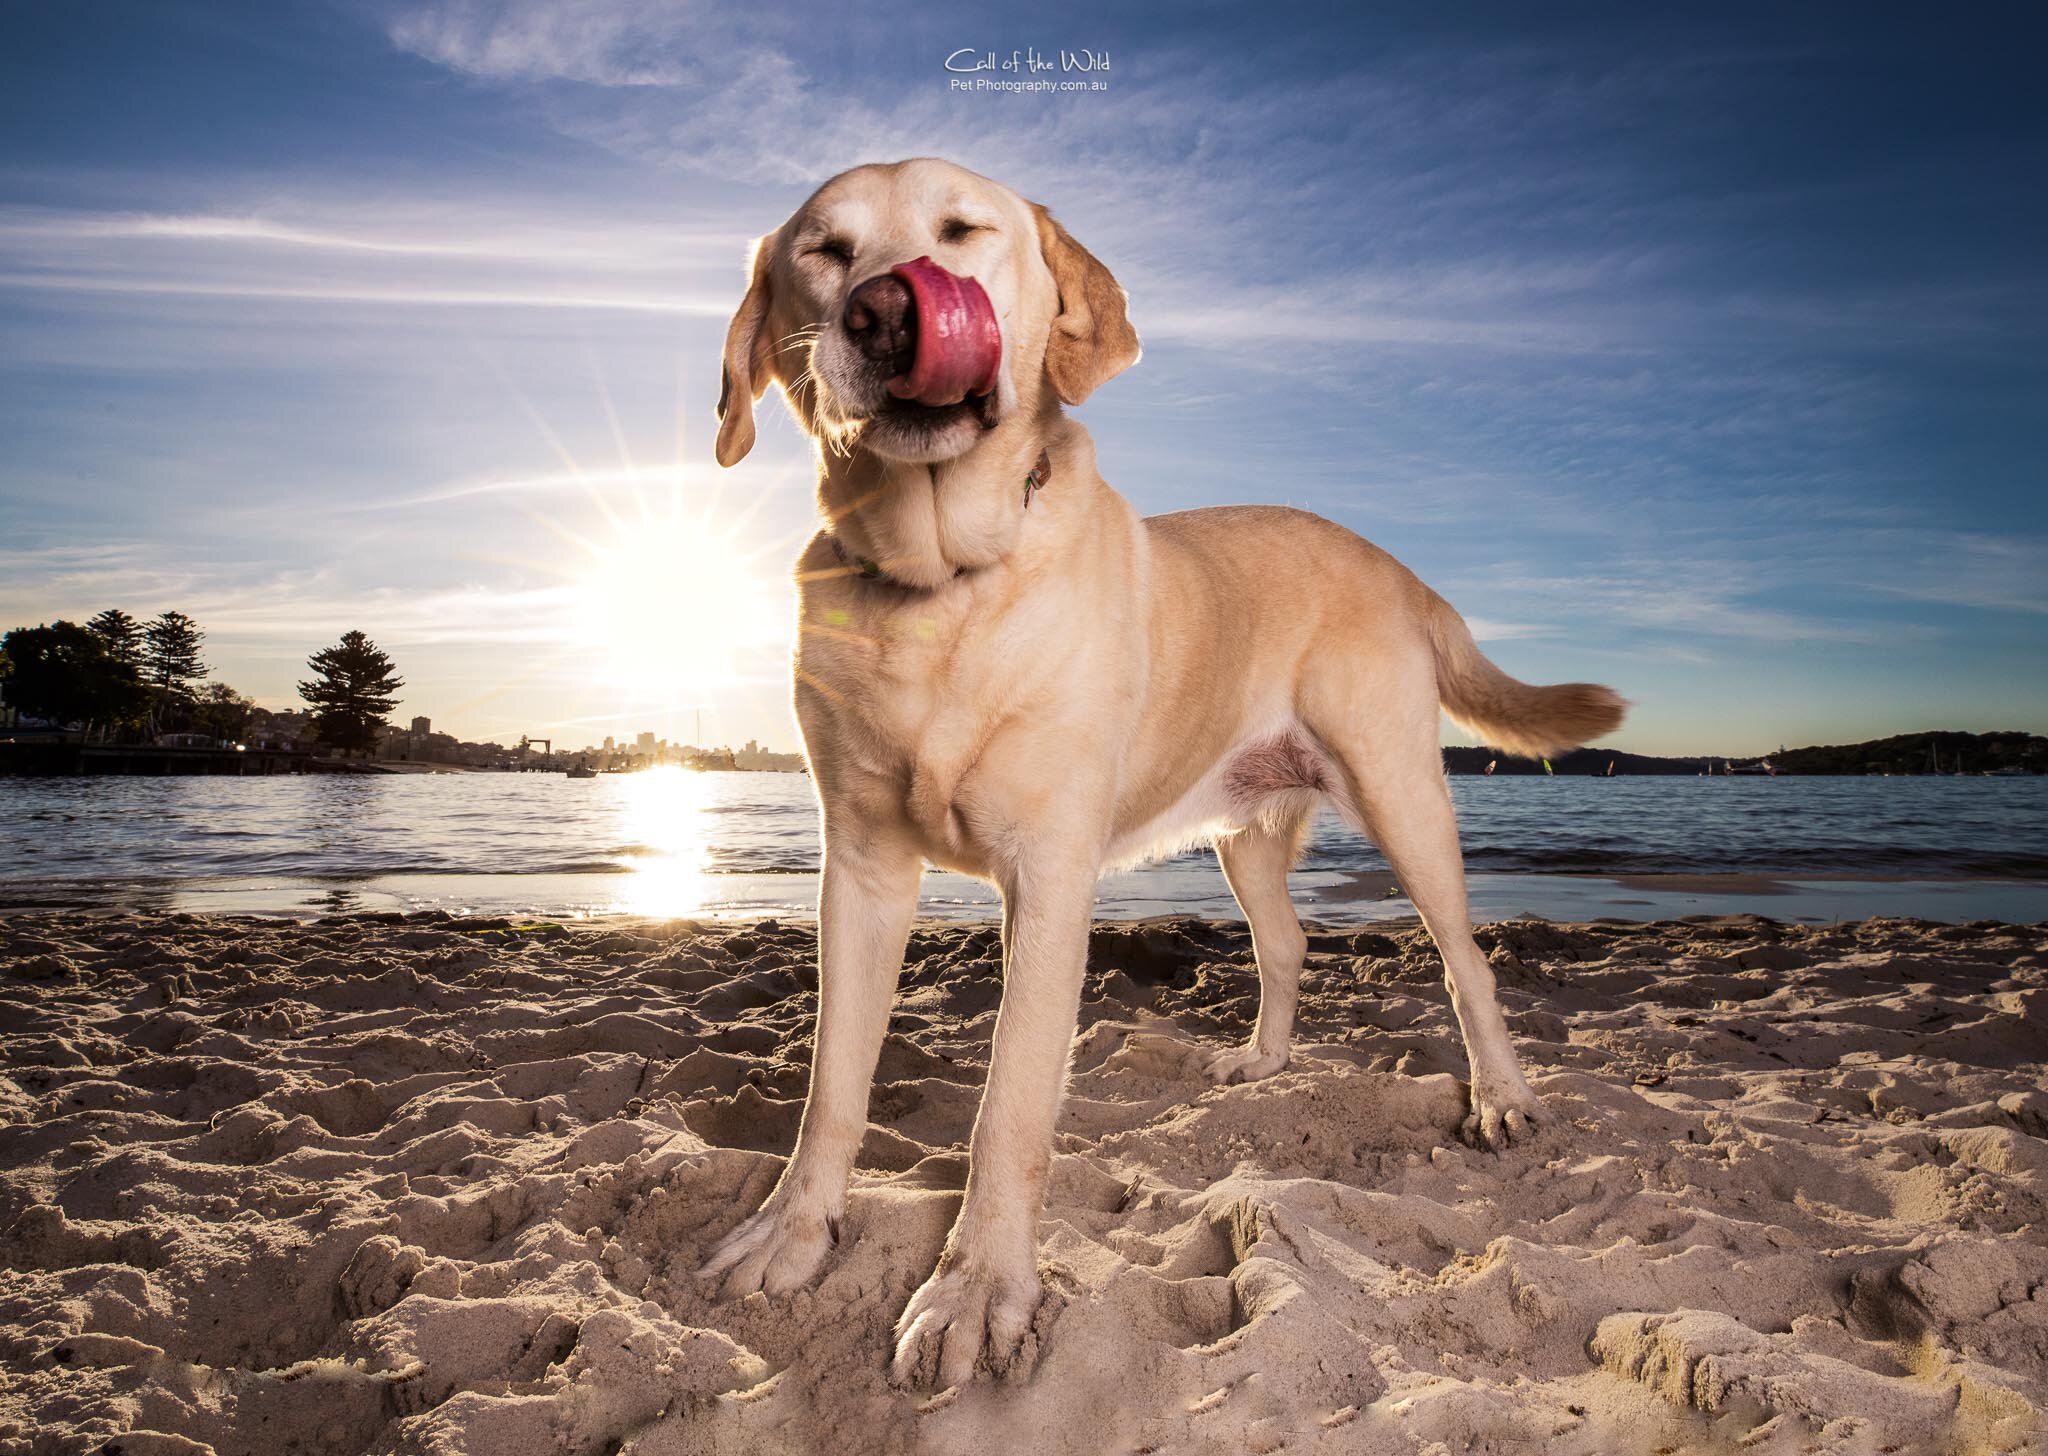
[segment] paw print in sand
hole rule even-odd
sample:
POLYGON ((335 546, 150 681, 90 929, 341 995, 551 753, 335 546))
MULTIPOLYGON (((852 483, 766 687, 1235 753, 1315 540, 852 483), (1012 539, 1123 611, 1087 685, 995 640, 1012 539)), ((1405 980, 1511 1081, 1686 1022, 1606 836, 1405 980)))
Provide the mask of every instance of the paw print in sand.
POLYGON ((363 1242, 340 1277, 337 1294, 343 1314, 351 1321, 373 1317, 398 1303, 416 1276, 427 1266, 425 1251, 382 1233, 363 1242))

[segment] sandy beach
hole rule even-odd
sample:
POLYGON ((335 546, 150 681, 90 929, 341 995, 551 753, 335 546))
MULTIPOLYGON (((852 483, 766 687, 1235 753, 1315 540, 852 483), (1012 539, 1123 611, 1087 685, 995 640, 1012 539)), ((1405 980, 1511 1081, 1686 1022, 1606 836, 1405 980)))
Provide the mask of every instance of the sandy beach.
POLYGON ((893 1391, 884 1378, 890 1328, 953 1218, 1001 980, 993 926, 925 925, 914 936, 840 1243, 818 1284, 787 1303, 712 1304, 692 1276, 706 1248, 759 1201, 792 1141, 806 1084, 815 941, 808 926, 369 917, 302 922, 41 913, 0 918, 0 1453, 238 1453, 1245 1452, 1999 1452, 2043 1449, 2048 1362, 2048 927, 1882 920, 1810 928, 1745 917, 1629 925, 1510 921, 1482 931, 1524 1059, 1560 1126, 1537 1145, 1494 1157, 1458 1145, 1462 1063, 1434 953, 1413 921, 1313 932, 1294 1065, 1257 1085, 1207 1087, 1200 1054, 1245 1034, 1257 987, 1243 928, 1191 919, 1098 929, 1041 1239, 1048 1287, 1027 1377, 934 1395, 893 1391))

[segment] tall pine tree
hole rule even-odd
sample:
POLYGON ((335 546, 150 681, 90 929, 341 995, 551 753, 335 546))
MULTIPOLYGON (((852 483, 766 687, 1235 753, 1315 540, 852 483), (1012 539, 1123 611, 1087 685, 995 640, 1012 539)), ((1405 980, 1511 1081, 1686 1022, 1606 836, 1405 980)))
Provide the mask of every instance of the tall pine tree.
POLYGON ((391 695, 404 686, 390 658, 361 631, 348 631, 336 645, 313 654, 307 662, 317 677, 298 683, 299 694, 314 708, 314 727, 320 742, 347 752, 368 752, 375 747, 379 731, 399 700, 391 695))
POLYGON ((110 657, 139 670, 142 664, 144 628, 130 614, 118 608, 109 608, 91 618, 85 625, 103 641, 110 657))
POLYGON ((191 697, 195 683, 205 676, 208 670, 200 655, 205 635, 193 619, 179 611, 167 611, 148 624, 142 631, 142 662, 145 680, 165 698, 181 702, 191 697))

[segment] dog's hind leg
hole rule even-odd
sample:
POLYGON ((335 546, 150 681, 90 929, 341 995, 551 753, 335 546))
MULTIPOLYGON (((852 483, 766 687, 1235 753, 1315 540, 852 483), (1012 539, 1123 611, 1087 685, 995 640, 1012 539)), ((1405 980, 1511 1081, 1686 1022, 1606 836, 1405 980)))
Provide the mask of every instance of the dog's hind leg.
POLYGON ((810 1088, 795 1148, 783 1175, 758 1212, 739 1225, 713 1251, 699 1275, 729 1300, 760 1290, 778 1296, 809 1281, 835 1239, 850 1171, 866 1131, 870 1090, 916 904, 921 862, 914 848, 876 834, 834 835, 828 822, 820 899, 818 1014, 810 1088))
POLYGON ((1282 814, 1216 839, 1215 848, 1223 873, 1249 924, 1260 981, 1260 999, 1255 1026, 1247 1045, 1214 1054, 1205 1065, 1208 1077, 1218 1083, 1253 1081, 1272 1075, 1286 1066, 1306 941, 1288 891, 1287 878, 1314 809, 1312 800, 1282 814))
POLYGON ((1382 685, 1373 704, 1346 704, 1364 727, 1330 723, 1328 713, 1311 723, 1337 762, 1340 807, 1355 815, 1380 849, 1441 952, 1453 1007, 1466 1046, 1471 1074, 1471 1107, 1463 1130, 1469 1141, 1498 1151, 1529 1136, 1548 1115, 1521 1070, 1498 1003, 1494 973, 1472 937, 1455 816, 1443 771, 1433 680, 1401 683, 1405 691, 1382 685))

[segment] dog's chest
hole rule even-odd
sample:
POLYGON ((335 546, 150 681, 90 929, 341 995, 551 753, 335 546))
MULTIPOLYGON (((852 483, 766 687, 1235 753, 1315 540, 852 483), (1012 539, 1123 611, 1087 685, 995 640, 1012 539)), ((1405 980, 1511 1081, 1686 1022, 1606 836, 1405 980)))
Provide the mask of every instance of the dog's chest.
POLYGON ((805 593, 802 632, 797 659, 799 700, 808 736, 821 729, 837 753, 848 755, 865 771, 907 784, 919 763, 946 755, 946 745, 970 735, 999 693, 1001 624, 977 613, 967 592, 908 593, 883 585, 834 583, 805 593))

